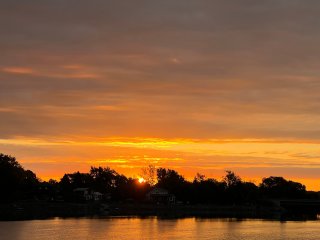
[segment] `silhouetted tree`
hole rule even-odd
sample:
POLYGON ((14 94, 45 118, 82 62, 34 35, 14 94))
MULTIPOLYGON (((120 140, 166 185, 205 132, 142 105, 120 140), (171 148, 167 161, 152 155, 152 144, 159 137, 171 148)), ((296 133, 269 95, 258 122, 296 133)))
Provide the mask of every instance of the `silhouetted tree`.
POLYGON ((224 193, 224 184, 214 179, 210 178, 207 179, 203 174, 197 173, 192 184, 192 187, 191 202, 196 203, 204 203, 208 204, 213 203, 220 203, 222 199, 222 197, 224 193))
POLYGON ((242 183, 242 181, 240 177, 238 176, 233 172, 229 170, 226 171, 226 175, 223 179, 223 180, 225 183, 227 188, 232 188, 236 187, 242 183))
POLYGON ((242 203, 249 203, 251 204, 256 202, 256 201, 259 197, 259 189, 254 183, 250 182, 242 182, 240 189, 241 189, 241 199, 242 203))
POLYGON ((119 184, 117 188, 118 193, 114 196, 114 200, 118 200, 141 202, 145 201, 146 195, 150 190, 151 188, 150 186, 147 182, 141 183, 136 179, 130 178, 125 180, 125 183, 123 180, 122 184, 119 184))
POLYGON ((22 166, 18 163, 14 157, 4 154, 0 154, 0 188, 2 192, 1 196, 0 201, 5 202, 21 199, 32 198, 35 193, 37 186, 38 182, 39 182, 36 176, 32 171, 28 170, 24 170, 22 166))
POLYGON ((184 177, 174 170, 162 168, 159 168, 157 171, 157 175, 158 181, 157 186, 166 188, 170 190, 170 189, 178 187, 179 187, 179 185, 186 183, 184 177))
POLYGON ((243 183, 240 177, 235 174, 234 172, 227 170, 226 173, 225 178, 224 176, 223 181, 225 185, 225 195, 224 193, 225 202, 234 204, 243 203, 244 199, 243 192, 243 183))
POLYGON ((157 170, 155 166, 150 164, 149 166, 148 164, 148 166, 141 169, 141 174, 142 176, 145 180, 150 186, 154 186, 156 182, 156 176, 157 170))
POLYGON ((59 183, 61 193, 63 196, 65 200, 69 200, 69 201, 73 199, 73 190, 77 188, 87 188, 91 186, 93 180, 92 179, 89 173, 80 173, 79 171, 71 174, 65 174, 62 178, 59 183))
POLYGON ((58 196, 62 195, 66 201, 74 201, 74 189, 79 188, 88 188, 91 190, 100 192, 111 197, 111 201, 136 201, 140 202, 144 201, 147 192, 152 188, 155 181, 154 176, 156 170, 157 180, 155 187, 165 188, 171 193, 175 195, 178 201, 194 203, 209 204, 251 204, 260 198, 280 198, 284 199, 307 198, 317 199, 319 198, 317 193, 306 192, 305 186, 300 183, 284 179, 283 177, 273 177, 264 178, 258 188, 254 183, 242 181, 242 179, 232 171, 227 171, 221 182, 198 173, 192 182, 188 181, 175 170, 163 168, 156 169, 151 165, 145 168, 143 177, 148 181, 144 183, 139 183, 137 179, 128 178, 125 176, 108 167, 91 167, 89 173, 82 173, 78 172, 65 174, 59 182, 51 179, 47 182, 40 182, 32 171, 26 170, 17 162, 15 158, 8 155, 0 154, 0 186, 2 191, 0 202, 6 202, 25 199, 53 200, 58 196))
POLYGON ((109 168, 110 167, 105 168, 101 167, 95 168, 97 167, 91 167, 90 171, 90 175, 93 181, 92 187, 97 191, 104 193, 110 193, 117 185, 117 178, 119 182, 120 180, 118 176, 120 175, 116 172, 116 171, 109 168))
POLYGON ((272 176, 267 178, 263 178, 262 182, 259 187, 263 195, 274 198, 300 198, 305 196, 306 194, 306 190, 305 186, 300 183, 284 179, 283 177, 278 177, 272 176))
POLYGON ((161 168, 157 169, 157 175, 158 183, 155 185, 158 187, 167 189, 169 192, 176 195, 177 199, 187 202, 188 201, 190 201, 190 193, 192 188, 192 184, 184 179, 184 177, 174 170, 170 169, 161 168))
POLYGON ((193 184, 194 183, 198 183, 203 182, 206 178, 206 176, 202 174, 198 173, 197 173, 195 177, 194 178, 193 184))
POLYGON ((55 180, 51 179, 48 181, 39 182, 38 187, 37 194, 37 198, 40 200, 54 201, 57 200, 57 197, 59 193, 59 183, 55 180))

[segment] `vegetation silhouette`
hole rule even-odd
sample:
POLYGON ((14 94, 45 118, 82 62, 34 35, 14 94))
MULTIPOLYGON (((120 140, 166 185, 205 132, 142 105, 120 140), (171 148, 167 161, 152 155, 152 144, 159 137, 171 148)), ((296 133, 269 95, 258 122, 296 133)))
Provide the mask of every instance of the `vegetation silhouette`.
POLYGON ((246 182, 233 172, 228 170, 221 181, 211 178, 206 178, 203 174, 197 173, 193 181, 189 181, 176 171, 171 169, 163 168, 156 169, 154 166, 149 166, 143 170, 147 179, 147 182, 139 183, 138 179, 129 178, 108 167, 92 167, 88 173, 67 173, 58 181, 54 180, 42 181, 36 177, 36 174, 29 170, 25 170, 18 162, 15 158, 9 155, 0 154, 0 185, 2 192, 0 202, 5 203, 29 199, 35 200, 58 201, 72 202, 79 201, 74 194, 75 189, 89 189, 93 192, 97 192, 104 196, 103 200, 113 202, 123 202, 127 201, 142 202, 146 201, 147 193, 156 188, 166 189, 169 193, 174 195, 178 202, 186 204, 227 204, 250 205, 255 204, 262 199, 318 199, 318 194, 311 192, 307 192, 305 186, 300 183, 273 176, 263 178, 261 183, 258 186, 251 182, 246 182))
POLYGON ((2 190, 1 198, 0 202, 9 202, 18 199, 23 199, 32 197, 36 192, 38 186, 39 186, 40 182, 35 173, 29 170, 25 170, 16 160, 14 157, 0 153, 0 187, 2 190))

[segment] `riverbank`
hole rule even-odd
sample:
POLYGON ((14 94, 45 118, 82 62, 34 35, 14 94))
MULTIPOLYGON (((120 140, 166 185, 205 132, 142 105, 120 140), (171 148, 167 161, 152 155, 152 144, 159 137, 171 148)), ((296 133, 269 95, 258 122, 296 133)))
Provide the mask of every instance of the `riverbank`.
POLYGON ((97 214, 99 214, 100 204, 88 204, 57 202, 42 202, 38 201, 34 202, 28 201, 21 202, 17 202, 10 204, 0 204, 0 220, 19 220, 40 219, 44 219, 56 217, 80 217, 91 216, 97 214))
POLYGON ((40 219, 44 219, 58 217, 66 218, 71 217, 97 217, 120 216, 142 216, 140 217, 157 216, 167 218, 193 217, 211 217, 215 218, 219 217, 224 218, 257 218, 276 219, 286 212, 277 206, 260 206, 256 205, 252 206, 208 205, 166 205, 144 204, 136 204, 132 203, 128 204, 112 203, 107 204, 99 203, 77 203, 55 202, 26 202, 28 201, 9 204, 4 204, 0 205, 0 220, 17 220, 40 219))
POLYGON ((273 218, 278 216, 283 211, 277 207, 264 207, 256 206, 214 205, 160 205, 138 204, 113 204, 110 209, 110 215, 115 216, 149 216, 172 217, 219 217, 242 218, 273 218))

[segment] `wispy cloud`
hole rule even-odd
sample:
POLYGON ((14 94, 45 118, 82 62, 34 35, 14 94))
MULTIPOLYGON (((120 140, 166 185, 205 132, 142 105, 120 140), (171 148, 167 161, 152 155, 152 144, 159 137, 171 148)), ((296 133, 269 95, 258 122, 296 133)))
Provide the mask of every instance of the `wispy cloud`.
POLYGON ((3 70, 2 71, 6 73, 15 74, 34 74, 34 70, 30 68, 22 67, 5 67, 1 69, 3 70))

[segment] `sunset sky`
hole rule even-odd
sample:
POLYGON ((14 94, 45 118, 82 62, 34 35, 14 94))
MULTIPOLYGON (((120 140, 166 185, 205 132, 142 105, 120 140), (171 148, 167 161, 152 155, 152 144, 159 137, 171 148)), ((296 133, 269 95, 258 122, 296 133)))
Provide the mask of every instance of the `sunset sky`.
POLYGON ((320 1, 290 0, 270 0, 266 1, 248 0, 89 0, 0 0, 0 152, 14 156, 24 167, 32 170, 43 180, 51 178, 60 179, 64 173, 78 171, 87 172, 91 166, 109 166, 126 175, 135 177, 140 174, 141 168, 149 164, 175 169, 190 180, 198 172, 220 180, 226 169, 233 170, 244 179, 258 184, 262 177, 281 176, 306 184, 308 190, 320 190, 320 1))

